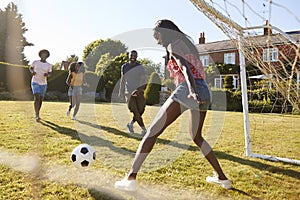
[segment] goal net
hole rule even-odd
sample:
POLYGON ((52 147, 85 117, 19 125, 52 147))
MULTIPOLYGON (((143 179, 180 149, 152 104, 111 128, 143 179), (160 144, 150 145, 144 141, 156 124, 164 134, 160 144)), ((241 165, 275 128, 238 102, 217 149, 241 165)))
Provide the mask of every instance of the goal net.
POLYGON ((239 51, 240 73, 243 106, 246 156, 257 157, 270 160, 288 162, 300 164, 299 126, 300 118, 295 113, 300 113, 300 100, 299 96, 300 92, 300 64, 299 51, 300 31, 293 31, 285 32, 276 26, 276 20, 272 21, 272 15, 274 11, 281 13, 287 20, 291 20, 295 23, 295 27, 299 27, 300 21, 287 5, 285 1, 265 0, 261 1, 231 0, 190 0, 198 9, 225 33, 236 46, 239 51), (276 151, 276 155, 272 155, 276 151))

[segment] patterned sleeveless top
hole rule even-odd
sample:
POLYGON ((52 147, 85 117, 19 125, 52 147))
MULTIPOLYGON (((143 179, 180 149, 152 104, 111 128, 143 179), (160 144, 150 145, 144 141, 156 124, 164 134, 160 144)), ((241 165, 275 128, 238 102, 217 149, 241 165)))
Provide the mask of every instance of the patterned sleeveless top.
MULTIPOLYGON (((193 54, 187 54, 186 53, 185 58, 189 63, 190 64, 189 66, 192 73, 195 79, 205 79, 206 77, 205 73, 204 68, 199 58, 198 58, 193 54)), ((170 73, 170 75, 173 79, 174 77, 175 85, 179 85, 181 83, 186 81, 184 76, 181 70, 178 66, 174 58, 172 58, 168 61, 167 66, 167 68, 170 73)))
POLYGON ((72 77, 70 85, 75 86, 82 86, 83 82, 83 77, 84 73, 80 73, 72 72, 72 77))

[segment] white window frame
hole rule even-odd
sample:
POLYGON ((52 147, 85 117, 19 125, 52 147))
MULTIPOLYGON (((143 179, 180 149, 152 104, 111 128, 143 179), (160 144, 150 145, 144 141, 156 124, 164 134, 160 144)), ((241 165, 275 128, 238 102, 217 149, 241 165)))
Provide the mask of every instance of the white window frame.
POLYGON ((202 55, 204 56, 200 56, 200 58, 199 58, 201 62, 204 67, 208 67, 209 65, 209 55, 202 55))
POLYGON ((233 52, 231 53, 225 53, 224 56, 224 64, 236 64, 235 61, 235 53, 233 52))
POLYGON ((277 62, 278 60, 278 48, 270 48, 266 49, 263 49, 263 62, 277 62))
MULTIPOLYGON (((220 89, 224 88, 224 80, 226 76, 229 76, 227 75, 219 75, 218 77, 214 78, 214 88, 220 89)), ((235 89, 234 90, 239 88, 239 76, 235 74, 231 74, 229 75, 233 77, 233 88, 231 89, 235 89)))

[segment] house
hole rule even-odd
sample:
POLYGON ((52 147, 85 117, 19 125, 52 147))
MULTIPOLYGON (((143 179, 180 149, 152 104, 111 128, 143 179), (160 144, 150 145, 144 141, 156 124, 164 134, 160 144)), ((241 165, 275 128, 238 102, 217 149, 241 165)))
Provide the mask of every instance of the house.
MULTIPOLYGON (((296 80, 298 89, 299 89, 300 79, 299 45, 300 37, 300 31, 296 31, 286 32, 287 35, 292 38, 296 41, 295 48, 291 48, 290 44, 285 43, 279 38, 278 34, 272 34, 268 38, 268 29, 264 27, 262 35, 255 36, 251 36, 247 38, 248 42, 255 39, 255 44, 259 46, 258 51, 254 52, 260 54, 261 59, 267 67, 267 63, 272 63, 272 66, 278 66, 278 68, 283 64, 278 61, 287 60, 290 58, 292 62, 298 55, 298 62, 296 65, 296 69, 298 69, 296 75, 296 80), (272 46, 268 48, 265 44, 267 40, 271 40, 272 46)), ((235 43, 231 40, 227 40, 205 43, 205 36, 204 32, 200 33, 199 42, 196 46, 199 52, 199 56, 205 68, 216 63, 230 64, 239 66, 239 52, 235 43)), ((229 75, 233 77, 233 89, 237 89, 240 84, 240 80, 238 72, 237 74, 220 74, 214 77, 214 88, 224 88, 224 78, 229 75)), ((246 59, 246 65, 250 63, 246 59)), ((272 71, 269 71, 268 74, 272 74, 272 71)))
POLYGON ((66 61, 62 61, 60 68, 60 70, 69 70, 69 66, 71 63, 72 62, 66 61))
MULTIPOLYGON (((205 36, 204 32, 200 33, 199 42, 199 44, 196 44, 197 51, 198 49, 200 59, 205 68, 216 63, 219 63, 235 65, 239 65, 239 57, 238 50, 235 45, 231 40, 226 40, 207 43, 205 43, 205 36)), ((229 75, 233 77, 233 89, 237 89, 239 86, 239 74, 220 74, 214 78, 214 87, 217 88, 223 88, 224 86, 224 78, 229 75)))

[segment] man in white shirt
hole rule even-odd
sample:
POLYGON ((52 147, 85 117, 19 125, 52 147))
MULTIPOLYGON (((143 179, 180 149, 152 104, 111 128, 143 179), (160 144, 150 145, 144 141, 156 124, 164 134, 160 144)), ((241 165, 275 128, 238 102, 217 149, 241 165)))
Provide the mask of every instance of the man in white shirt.
POLYGON ((29 69, 32 74, 31 86, 34 97, 34 106, 36 117, 36 121, 39 122, 41 118, 39 114, 44 96, 47 88, 47 77, 49 77, 52 71, 52 64, 48 63, 46 60, 50 55, 49 51, 45 49, 39 51, 39 57, 41 58, 40 60, 36 60, 34 61, 29 69))

